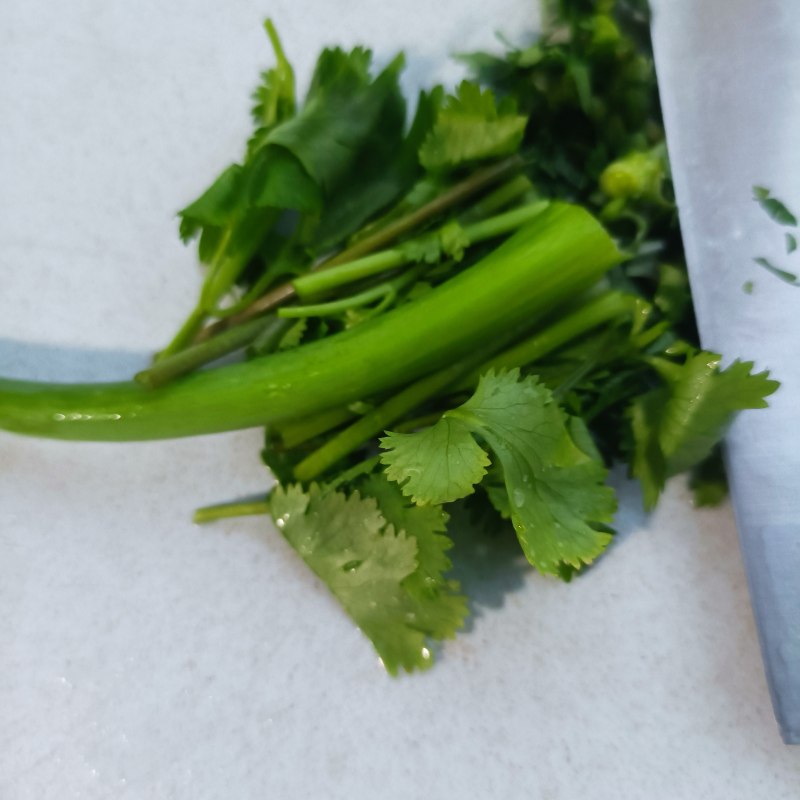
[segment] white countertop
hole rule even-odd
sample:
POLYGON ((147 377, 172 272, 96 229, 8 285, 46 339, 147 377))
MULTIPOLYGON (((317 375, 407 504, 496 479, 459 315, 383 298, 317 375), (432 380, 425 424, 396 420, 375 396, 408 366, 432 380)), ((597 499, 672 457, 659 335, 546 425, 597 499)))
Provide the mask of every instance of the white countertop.
MULTIPOLYGON (((0 436, 0 604, 5 620, 0 639, 0 797, 4 800, 274 798, 411 798, 421 796, 617 800, 736 800, 796 798, 800 781, 800 750, 783 747, 773 719, 730 507, 696 511, 680 481, 674 482, 654 516, 643 516, 635 488, 621 483, 620 539, 596 568, 569 586, 538 578, 505 554, 469 558, 461 578, 478 607, 470 630, 446 646, 430 673, 392 680, 381 671, 369 645, 265 519, 248 519, 198 529, 188 521, 194 506, 262 491, 268 478, 258 459, 260 434, 252 431, 189 440, 131 445, 73 444, 0 436)), ((191 251, 179 245, 173 213, 238 152, 248 125, 248 94, 271 55, 259 24, 266 11, 275 19, 302 83, 322 43, 371 43, 383 62, 399 46, 409 53, 409 86, 458 76, 458 69, 443 66, 441 52, 491 45, 493 30, 529 30, 527 1, 369 3, 281 2, 123 2, 15 0, 4 8, 0 47, 10 68, 0 72, 0 374, 65 380, 126 377, 166 340, 190 302, 198 280, 191 251)))

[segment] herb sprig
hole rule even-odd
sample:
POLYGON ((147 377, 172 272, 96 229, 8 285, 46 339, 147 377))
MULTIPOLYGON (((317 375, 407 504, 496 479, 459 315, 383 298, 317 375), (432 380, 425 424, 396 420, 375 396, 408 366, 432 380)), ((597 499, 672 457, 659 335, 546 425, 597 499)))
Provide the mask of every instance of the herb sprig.
MULTIPOLYGON (((646 5, 638 0, 562 0, 548 4, 547 25, 538 40, 499 57, 482 53, 460 56, 475 76, 450 93, 438 86, 420 94, 410 122, 400 84, 401 54, 376 74, 367 48, 323 50, 303 101, 297 99, 293 70, 272 23, 265 25, 276 59, 253 93, 253 130, 239 159, 181 212, 180 236, 196 245, 205 273, 198 299, 175 336, 136 381, 121 384, 54 386, 0 379, 0 427, 31 435, 117 441, 182 436, 266 425, 263 459, 278 483, 264 499, 204 507, 195 514, 199 522, 248 514, 270 514, 282 534, 365 634, 390 672, 426 668, 433 662, 433 643, 455 636, 468 614, 468 601, 448 573, 459 546, 458 520, 465 504, 486 529, 515 536, 529 564, 544 575, 570 580, 597 560, 612 543, 615 494, 606 481, 609 465, 621 460, 641 483, 646 507, 654 507, 668 477, 688 471, 699 504, 717 501, 725 494, 719 443, 736 412, 763 406, 779 384, 743 361, 722 369, 720 357, 699 347, 649 44, 646 5), (239 363, 200 369, 238 350, 239 363)), ((797 226, 790 211, 760 188, 756 199, 781 225, 797 226)))

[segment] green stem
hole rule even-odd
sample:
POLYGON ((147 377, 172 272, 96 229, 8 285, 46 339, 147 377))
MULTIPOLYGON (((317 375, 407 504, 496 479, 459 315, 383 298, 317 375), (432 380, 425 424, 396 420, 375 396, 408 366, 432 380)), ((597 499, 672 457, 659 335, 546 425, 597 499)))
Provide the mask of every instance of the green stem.
POLYGON ((190 314, 181 326, 169 344, 156 355, 154 361, 157 364, 162 361, 185 349, 194 339, 197 334, 201 329, 208 315, 202 305, 198 305, 190 314))
POLYGON ((352 467, 342 472, 334 479, 325 484, 326 489, 331 490, 335 489, 342 485, 353 481, 353 479, 358 478, 373 471, 375 467, 379 465, 380 461, 380 455, 376 455, 358 463, 352 467))
POLYGON ((369 255, 354 261, 322 271, 308 273, 293 280, 294 292, 302 299, 315 294, 320 294, 353 282, 400 267, 410 262, 406 252, 400 249, 392 249, 369 255))
POLYGON ((404 288, 415 281, 424 270, 426 264, 421 264, 417 268, 388 281, 379 284, 354 295, 325 303, 289 306, 278 310, 278 316, 282 318, 293 318, 316 317, 338 315, 351 309, 360 307, 381 299, 390 301, 404 288))
POLYGON ((324 473, 332 466, 408 412, 418 407, 448 386, 469 368, 469 363, 460 362, 415 382, 363 416, 336 435, 294 467, 294 474, 297 480, 305 482, 313 479, 324 473))
POLYGON ((275 209, 270 209, 257 212, 250 212, 238 222, 228 228, 221 241, 211 269, 207 276, 202 289, 200 303, 209 314, 215 314, 220 302, 232 289, 242 273, 265 239, 279 217, 280 212, 275 209), (235 242, 235 247, 231 247, 231 242, 235 242))
POLYGON ((226 503, 207 506, 197 509, 193 515, 193 523, 202 524, 228 518, 256 515, 266 515, 270 513, 269 499, 258 501, 249 501, 226 503))
POLYGON ((282 449, 289 450, 319 435, 334 429, 356 416, 349 408, 334 408, 311 416, 295 420, 289 420, 279 426, 275 431, 282 449))
POLYGON ((521 342, 493 357, 467 376, 457 385, 456 390, 468 390, 474 388, 481 374, 491 369, 510 369, 534 363, 563 345, 608 322, 626 318, 633 313, 635 299, 631 296, 615 290, 611 290, 591 299, 577 308, 521 342))
POLYGON ((232 329, 207 341, 183 349, 166 358, 162 358, 149 368, 136 374, 135 381, 149 388, 161 387, 180 376, 189 373, 202 366, 247 346, 264 328, 266 321, 260 317, 243 325, 232 329))
POLYGON ((470 207, 468 211, 459 218, 462 224, 472 222, 495 214, 534 189, 533 185, 527 177, 521 174, 516 176, 499 187, 470 207))
POLYGON ((291 320, 286 320, 276 317, 272 317, 269 322, 254 339, 250 345, 248 351, 248 355, 252 357, 263 356, 275 352, 278 348, 283 338, 295 323, 291 320))
POLYGON ((170 357, 190 346, 199 335, 208 316, 214 314, 221 299, 230 291, 243 270, 265 237, 277 218, 277 211, 272 211, 253 213, 227 228, 219 243, 202 286, 198 303, 172 340, 156 357, 156 361, 170 357), (231 241, 236 241, 236 247, 233 253, 228 252, 231 241))
POLYGON ((223 320, 238 314, 242 311, 250 306, 254 301, 265 293, 269 285, 274 281, 275 277, 271 272, 267 271, 262 274, 256 282, 247 291, 240 299, 230 305, 223 308, 219 307, 214 308, 209 314, 213 316, 218 320, 223 320))
MULTIPOLYGON (((401 247, 384 251, 335 267, 318 272, 311 272, 294 280, 293 285, 298 296, 302 298, 329 292, 343 285, 370 277, 383 272, 400 267, 412 262, 407 248, 401 247)), ((546 201, 538 201, 463 227, 463 231, 470 244, 476 243, 507 234, 530 222, 542 213, 550 203, 546 201)), ((414 240, 410 240, 408 244, 413 244, 414 240)))
POLYGON ((428 427, 440 419, 442 415, 442 411, 433 412, 399 422, 393 426, 393 431, 402 433, 405 432, 411 432, 423 428, 428 427))
POLYGON ((533 326, 560 305, 589 289, 621 256, 601 225, 583 208, 555 202, 528 224, 479 261, 415 300, 343 332, 260 359, 195 372, 167 386, 150 390, 136 383, 54 385, 0 379, 0 428, 24 434, 75 440, 116 441, 169 438, 233 430, 300 418, 389 392, 454 363, 521 326, 533 326))

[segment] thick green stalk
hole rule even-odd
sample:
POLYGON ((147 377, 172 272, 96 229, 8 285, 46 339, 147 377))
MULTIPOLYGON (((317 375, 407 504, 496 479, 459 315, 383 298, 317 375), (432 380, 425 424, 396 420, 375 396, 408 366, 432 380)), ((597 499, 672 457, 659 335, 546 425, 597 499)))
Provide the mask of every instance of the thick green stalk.
POLYGON ((584 208, 555 203, 476 264, 416 300, 344 332, 298 348, 253 361, 197 372, 161 389, 148 390, 135 383, 58 385, 0 379, 0 428, 20 433, 64 439, 121 441, 181 437, 244 428, 305 416, 390 391, 463 358, 510 330, 550 314, 553 309, 590 288, 621 256, 601 225, 584 208))

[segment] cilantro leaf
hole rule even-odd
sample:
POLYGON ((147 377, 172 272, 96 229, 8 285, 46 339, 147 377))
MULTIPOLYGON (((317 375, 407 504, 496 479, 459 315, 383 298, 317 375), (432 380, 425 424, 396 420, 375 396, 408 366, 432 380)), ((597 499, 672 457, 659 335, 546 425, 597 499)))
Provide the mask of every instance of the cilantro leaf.
POLYGON ((263 139, 274 126, 294 115, 296 105, 294 72, 286 57, 272 21, 267 19, 264 26, 273 48, 277 64, 272 68, 263 72, 261 76, 261 82, 253 94, 254 105, 251 111, 251 115, 256 126, 256 132, 248 145, 249 150, 257 149, 263 139))
POLYGON ((485 375, 472 398, 454 412, 488 443, 502 466, 507 493, 511 503, 511 518, 526 557, 541 572, 560 575, 562 564, 578 567, 595 559, 606 548, 611 535, 594 527, 611 521, 616 507, 613 491, 605 485, 606 471, 594 456, 586 453, 569 434, 568 419, 555 402, 549 390, 532 377, 520 380, 518 369, 507 373, 485 375))
POLYGON ((384 112, 378 118, 374 131, 360 152, 347 180, 341 183, 328 201, 318 222, 313 231, 311 245, 315 252, 325 252, 362 227, 366 222, 410 190, 421 174, 417 153, 422 142, 432 126, 439 103, 440 91, 438 87, 432 91, 420 93, 414 118, 407 134, 403 135, 405 106, 398 103, 396 97, 387 99, 384 112))
POLYGON ((428 171, 449 170, 465 164, 508 155, 516 151, 521 143, 527 122, 527 117, 517 114, 515 102, 506 98, 497 104, 491 90, 481 90, 478 84, 464 80, 458 87, 456 95, 447 98, 438 114, 435 124, 421 146, 419 153, 420 162, 428 171))
POLYGON ((473 493, 475 485, 481 481, 490 462, 488 455, 476 442, 468 429, 460 421, 445 416, 433 426, 414 433, 402 433, 390 432, 380 440, 380 445, 387 451, 380 456, 388 478, 400 484, 402 491, 416 503, 424 505, 449 503, 473 493))
POLYGON ((741 410, 767 407, 765 398, 777 390, 779 383, 769 379, 767 372, 752 374, 752 362, 736 361, 723 371, 719 369, 720 355, 701 351, 681 365, 658 359, 655 364, 665 382, 664 386, 634 399, 629 412, 634 440, 633 474, 642 482, 646 508, 653 508, 668 477, 690 469, 707 458, 722 438, 735 414, 741 410))
POLYGON ((358 47, 348 53, 336 48, 323 51, 317 63, 311 87, 300 112, 272 130, 266 140, 267 144, 284 148, 293 154, 327 197, 349 176, 365 145, 382 132, 387 126, 384 122, 402 129, 405 116, 405 102, 399 88, 399 74, 404 62, 399 55, 373 80, 370 75, 371 52, 358 47))
POLYGON ((752 374, 753 362, 736 361, 723 371, 719 370, 720 355, 702 352, 689 360, 670 380, 670 398, 664 409, 659 439, 662 448, 668 459, 670 472, 674 474, 685 471, 708 456, 716 443, 720 440, 733 416, 739 410, 768 407, 765 397, 775 392, 779 386, 778 382, 769 379, 767 372, 752 374))
POLYGON ((383 516, 395 529, 404 531, 415 539, 417 544, 417 569, 403 581, 403 588, 419 602, 417 621, 435 638, 451 638, 462 624, 468 613, 466 598, 458 593, 460 587, 457 582, 444 576, 453 567, 447 553, 453 546, 452 540, 445 535, 448 517, 440 506, 420 506, 409 501, 395 484, 388 481, 384 474, 373 473, 358 487, 361 494, 375 499, 383 516))
POLYGON ((337 235, 339 240, 410 185, 416 173, 391 183, 390 191, 368 193, 371 202, 357 214, 340 202, 331 202, 338 189, 352 185, 351 177, 356 166, 368 166, 378 156, 397 151, 401 143, 406 108, 399 84, 402 56, 395 59, 374 80, 370 74, 371 53, 359 47, 349 53, 337 48, 321 52, 306 100, 298 113, 287 114, 293 107, 293 75, 271 25, 266 26, 275 50, 277 66, 266 74, 254 113, 258 127, 248 146, 244 163, 230 165, 199 198, 181 211, 180 236, 186 241, 201 233, 199 259, 211 267, 201 298, 203 310, 212 311, 241 275, 285 210, 325 216, 323 209, 336 207, 339 226, 337 235), (348 220, 341 217, 345 210, 348 220))
MULTIPOLYGON (((388 671, 394 675, 400 667, 408 671, 429 667, 432 661, 427 639, 453 636, 463 620, 463 603, 453 603, 449 596, 437 591, 424 592, 415 582, 420 560, 428 550, 420 548, 415 537, 388 524, 375 499, 362 497, 357 491, 348 496, 338 491, 325 492, 314 484, 307 492, 297 485, 277 488, 271 497, 271 512, 277 526, 287 540, 343 606, 345 610, 372 642, 388 671)), ((425 568, 437 575, 435 563, 425 568)))
MULTIPOLYGON (((612 490, 604 484, 606 473, 583 426, 574 428, 555 402, 550 391, 533 377, 521 379, 518 370, 502 373, 490 372, 483 376, 473 396, 459 408, 449 411, 431 428, 412 434, 389 434, 380 443, 388 451, 381 456, 389 479, 400 482, 403 492, 425 502, 446 502, 468 495, 486 472, 487 455, 472 437, 479 436, 494 453, 501 468, 513 524, 526 557, 540 572, 562 576, 564 564, 577 568, 594 560, 610 542, 610 534, 598 528, 611 521, 616 506, 612 490)), ((495 495, 493 504, 504 508, 495 495)))

